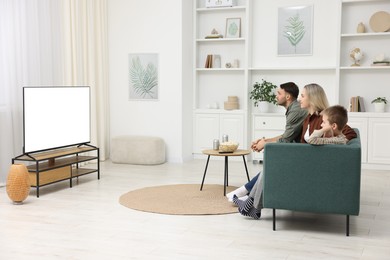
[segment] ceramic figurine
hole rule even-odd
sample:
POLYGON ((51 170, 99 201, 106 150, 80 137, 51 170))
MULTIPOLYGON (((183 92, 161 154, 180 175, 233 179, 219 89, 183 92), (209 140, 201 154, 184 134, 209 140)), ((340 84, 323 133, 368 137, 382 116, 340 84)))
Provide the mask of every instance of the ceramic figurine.
POLYGON ((363 54, 360 49, 361 48, 355 48, 350 52, 350 56, 351 58, 354 62, 354 63, 350 65, 353 66, 360 66, 360 60, 362 59, 363 55, 363 54))

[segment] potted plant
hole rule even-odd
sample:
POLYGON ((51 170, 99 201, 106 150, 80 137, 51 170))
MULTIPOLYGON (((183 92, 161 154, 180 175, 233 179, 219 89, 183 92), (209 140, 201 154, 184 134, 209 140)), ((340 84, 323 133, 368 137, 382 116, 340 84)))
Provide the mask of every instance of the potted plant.
POLYGON ((371 101, 372 104, 374 104, 375 110, 375 112, 385 112, 385 107, 387 103, 387 101, 386 97, 378 97, 371 101))
POLYGON ((268 112, 269 105, 270 103, 275 104, 277 104, 276 97, 274 90, 278 87, 272 83, 262 79, 261 83, 257 82, 253 85, 253 89, 250 93, 250 99, 254 101, 254 105, 255 107, 259 106, 261 112, 268 112))

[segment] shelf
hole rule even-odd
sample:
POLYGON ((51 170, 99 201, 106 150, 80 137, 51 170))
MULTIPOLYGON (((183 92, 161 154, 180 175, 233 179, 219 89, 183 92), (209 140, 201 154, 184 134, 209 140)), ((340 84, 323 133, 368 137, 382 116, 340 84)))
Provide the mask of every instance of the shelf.
MULTIPOLYGON (((45 162, 39 163, 39 170, 40 172, 58 168, 69 165, 88 161, 97 159, 97 157, 95 156, 72 156, 66 158, 56 159, 53 165, 49 164, 49 162, 45 162)), ((36 172, 36 165, 34 164, 27 166, 29 172, 36 172)))
POLYGON ((84 146, 82 147, 75 147, 63 149, 54 150, 46 152, 26 154, 23 155, 15 158, 16 159, 23 161, 40 161, 58 157, 63 156, 71 155, 81 153, 97 150, 96 149, 95 147, 84 146))
POLYGON ((381 32, 375 33, 375 32, 373 33, 349 33, 341 34, 341 37, 344 38, 352 38, 357 37, 355 38, 374 37, 390 37, 390 32, 385 32, 379 33, 381 32))
POLYGON ((80 168, 74 168, 76 169, 72 169, 72 178, 74 178, 84 175, 91 173, 96 172, 96 169, 80 168))
POLYGON ((348 112, 348 116, 352 118, 355 117, 360 117, 377 118, 390 118, 390 112, 385 112, 381 113, 377 112, 348 112))
POLYGON ((243 68, 196 68, 196 71, 201 72, 212 72, 219 71, 223 72, 232 71, 240 71, 244 72, 246 70, 243 68))
POLYGON ((244 42, 245 40, 245 38, 241 38, 243 37, 239 38, 224 38, 208 39, 201 39, 203 38, 196 39, 196 42, 201 43, 219 42, 244 42))
POLYGON ((285 116, 285 113, 276 112, 274 113, 255 112, 252 112, 252 116, 267 116, 276 117, 285 116))
POLYGON ((367 3, 375 3, 386 2, 389 0, 342 0, 343 5, 344 3, 349 4, 367 3))
POLYGON ((218 109, 195 109, 194 111, 195 113, 210 114, 239 114, 241 115, 245 113, 245 111, 241 109, 232 110, 218 109))
POLYGON ((330 67, 324 66, 326 67, 263 67, 253 68, 249 68, 249 70, 254 71, 284 71, 282 70, 288 71, 307 70, 313 70, 311 71, 320 70, 335 70, 336 68, 337 67, 328 66, 330 67))
POLYGON ((340 70, 390 70, 390 66, 368 66, 352 67, 348 67, 342 66, 344 67, 340 67, 340 70))
POLYGON ((235 11, 245 11, 246 9, 246 7, 244 6, 234 6, 232 7, 224 7, 206 8, 197 8, 196 11, 200 13, 201 12, 218 12, 235 11))

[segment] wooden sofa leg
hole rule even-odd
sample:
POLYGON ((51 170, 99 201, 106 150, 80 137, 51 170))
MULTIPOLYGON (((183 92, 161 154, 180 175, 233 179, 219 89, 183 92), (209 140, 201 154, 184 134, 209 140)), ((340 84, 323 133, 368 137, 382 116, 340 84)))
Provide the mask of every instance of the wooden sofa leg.
POLYGON ((277 230, 276 229, 276 211, 277 210, 273 209, 273 231, 277 230))
POLYGON ((349 217, 351 216, 347 215, 346 216, 346 236, 349 236, 349 217))

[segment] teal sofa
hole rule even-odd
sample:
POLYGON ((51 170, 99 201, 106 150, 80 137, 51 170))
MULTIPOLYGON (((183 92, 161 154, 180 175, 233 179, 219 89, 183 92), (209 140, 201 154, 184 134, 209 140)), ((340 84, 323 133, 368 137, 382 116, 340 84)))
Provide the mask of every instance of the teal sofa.
POLYGON ((331 145, 315 146, 307 144, 295 143, 291 144, 281 143, 274 143, 266 144, 264 151, 263 170, 264 175, 263 190, 263 203, 264 207, 273 209, 273 229, 276 230, 276 209, 281 209, 295 211, 319 213, 339 214, 346 215, 346 235, 349 236, 349 215, 359 215, 360 204, 361 162, 361 144, 358 130, 354 129, 358 135, 358 137, 349 141, 346 145, 331 145))

